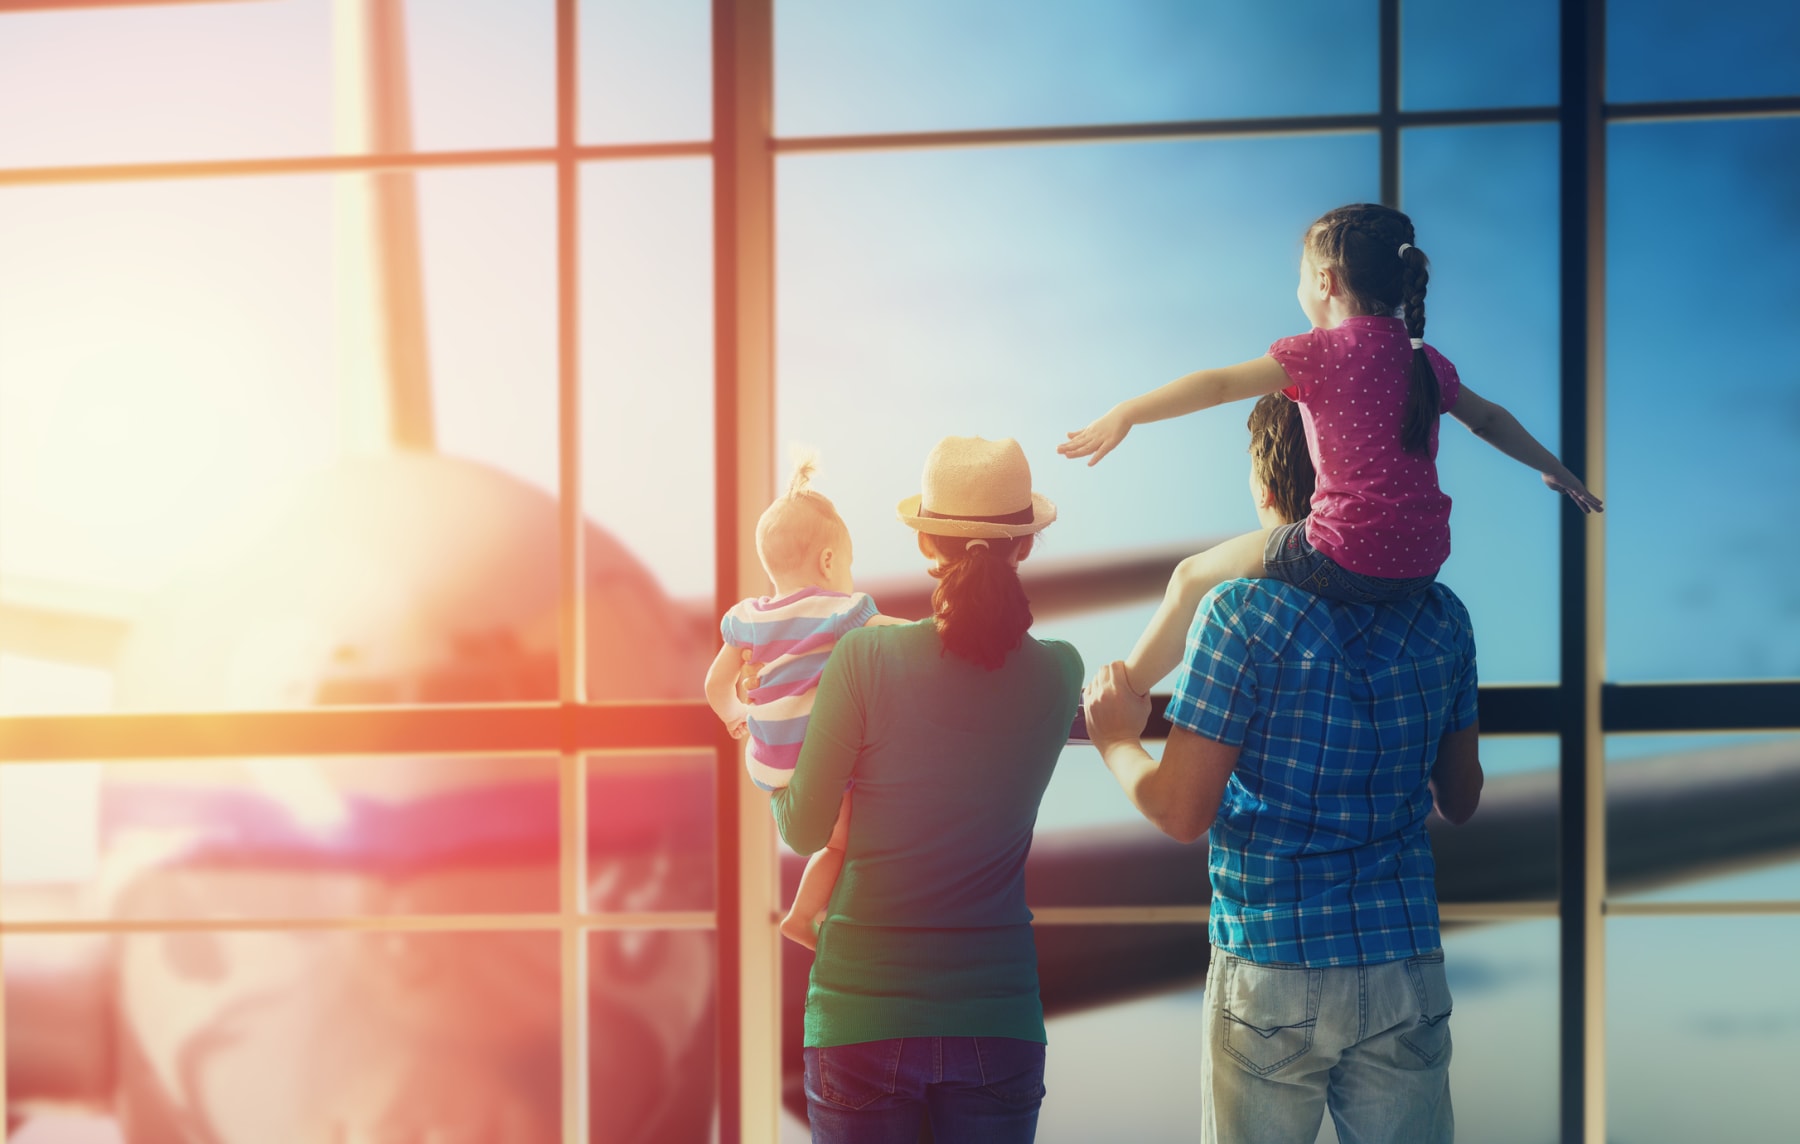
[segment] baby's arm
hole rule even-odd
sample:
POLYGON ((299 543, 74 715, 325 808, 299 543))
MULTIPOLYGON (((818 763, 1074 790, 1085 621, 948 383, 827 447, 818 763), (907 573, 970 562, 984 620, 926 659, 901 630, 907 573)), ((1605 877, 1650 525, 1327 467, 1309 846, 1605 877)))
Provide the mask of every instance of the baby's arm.
POLYGON ((1479 437, 1506 455, 1540 472, 1544 483, 1554 490, 1567 494, 1583 513, 1603 511, 1603 503, 1586 489, 1584 484, 1526 430, 1508 410, 1479 396, 1465 385, 1449 412, 1479 437))
POLYGON ((724 644, 708 669, 705 682, 705 693, 710 705, 734 738, 742 738, 746 732, 747 706, 738 698, 737 687, 740 668, 743 661, 743 650, 730 644, 724 644))
POLYGON ((1293 385, 1284 368, 1270 355, 1238 364, 1188 373, 1156 389, 1115 405, 1109 412, 1084 429, 1067 433, 1069 440, 1057 447, 1058 453, 1075 459, 1091 455, 1090 467, 1119 445, 1133 426, 1184 415, 1229 402, 1256 397, 1293 385))
POLYGON ((873 627, 903 625, 913 623, 914 621, 898 617, 876 614, 865 621, 863 627, 873 627))

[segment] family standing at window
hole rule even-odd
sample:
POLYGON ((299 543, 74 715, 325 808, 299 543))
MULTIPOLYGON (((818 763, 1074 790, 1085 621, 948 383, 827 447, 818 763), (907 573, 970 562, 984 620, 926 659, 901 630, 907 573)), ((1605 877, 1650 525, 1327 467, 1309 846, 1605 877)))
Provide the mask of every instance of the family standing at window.
POLYGON ((915 1141, 925 1121, 937 1142, 1033 1140, 1044 1090, 1045 1034, 1023 870, 1039 805, 1079 709, 1091 741, 1135 808, 1168 836, 1209 842, 1211 955, 1205 991, 1201 1139, 1239 1144, 1311 1144, 1328 1110, 1345 1144, 1451 1141, 1450 1017, 1426 820, 1432 809, 1458 825, 1474 814, 1480 797, 1474 639, 1462 602, 1434 577, 1449 552, 1449 498, 1437 487, 1438 416, 1446 411, 1589 513, 1601 502, 1502 407, 1475 394, 1424 336, 1428 263, 1406 214, 1367 203, 1331 210, 1305 231, 1297 297, 1312 328, 1239 365, 1196 371, 1115 407, 1057 447, 1062 456, 1100 461, 1137 425, 1251 397, 1252 490, 1262 528, 1182 561, 1138 645, 1082 686, 1083 664, 1070 644, 1030 636, 1031 612, 1016 569, 1057 510, 1034 486, 1019 443, 947 436, 927 457, 919 490, 897 507, 937 583, 928 620, 892 620, 853 587, 849 533, 804 466, 757 526, 757 549, 776 592, 732 607, 707 685, 708 700, 747 745, 746 762, 790 847, 812 854, 782 933, 816 949, 805 1013, 805 1093, 815 1142, 915 1141), (1177 667, 1161 760, 1142 749, 1151 687, 1177 667), (744 658, 755 664, 746 704, 738 692, 744 658))

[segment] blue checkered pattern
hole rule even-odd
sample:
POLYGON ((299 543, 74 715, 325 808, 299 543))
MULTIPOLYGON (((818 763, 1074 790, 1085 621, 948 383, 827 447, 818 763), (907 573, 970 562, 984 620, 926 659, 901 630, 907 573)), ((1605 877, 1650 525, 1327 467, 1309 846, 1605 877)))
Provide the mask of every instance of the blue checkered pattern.
POLYGON ((1212 892, 1210 935, 1215 947, 1256 963, 1331 966, 1379 963, 1430 951, 1439 947, 1434 866, 1424 822, 1432 804, 1427 784, 1441 736, 1475 721, 1477 683, 1473 637, 1464 605, 1441 583, 1397 602, 1367 605, 1327 601, 1291 585, 1265 579, 1227 581, 1204 599, 1187 643, 1186 665, 1166 713, 1171 723, 1242 750, 1209 837, 1212 892))

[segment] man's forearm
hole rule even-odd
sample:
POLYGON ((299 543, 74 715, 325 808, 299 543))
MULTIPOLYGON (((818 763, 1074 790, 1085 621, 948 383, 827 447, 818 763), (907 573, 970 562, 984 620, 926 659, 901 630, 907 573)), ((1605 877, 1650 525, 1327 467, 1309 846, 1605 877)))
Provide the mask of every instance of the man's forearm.
POLYGON ((1162 832, 1182 842, 1191 842, 1200 835, 1193 828, 1193 815, 1177 813, 1191 808, 1176 806, 1160 763, 1147 753, 1140 740, 1116 740, 1099 747, 1105 764, 1136 809, 1162 832))

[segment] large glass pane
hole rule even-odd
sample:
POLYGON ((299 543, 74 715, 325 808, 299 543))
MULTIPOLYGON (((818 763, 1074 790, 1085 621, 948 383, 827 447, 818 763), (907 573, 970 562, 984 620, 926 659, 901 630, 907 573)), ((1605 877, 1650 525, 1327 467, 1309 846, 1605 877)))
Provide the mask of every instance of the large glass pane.
POLYGON ((1800 1058, 1800 990, 1793 978, 1793 951, 1800 942, 1800 917, 1612 918, 1606 934, 1606 1102, 1609 1137, 1638 1144, 1681 1144, 1696 1140, 1785 1140, 1793 1134, 1791 1062, 1800 1058))
POLYGON ((1779 525, 1800 510, 1800 373, 1784 365, 1791 354, 1792 307, 1781 282, 1800 254, 1792 203, 1800 196, 1800 119, 1616 125, 1609 132, 1607 312, 1607 669, 1615 680, 1800 677, 1800 534, 1779 525))
POLYGON ((334 26, 331 0, 290 0, 286 3, 120 5, 102 10, 0 12, 0 166, 27 166, 328 153, 334 148, 334 26))
POLYGON ((705 139, 711 135, 711 63, 710 10, 707 0, 582 0, 579 11, 580 130, 583 143, 608 143, 705 139))
MULTIPOLYGON (((11 664, 0 685, 23 688, 9 710, 209 710, 359 703, 545 699, 555 696, 557 571, 553 179, 547 168, 10 189, 0 198, 0 469, 0 602, 10 609, 0 645, 11 664), (110 688, 58 667, 110 675, 110 688)), ((602 555, 597 575, 618 566, 602 555)))
MULTIPOLYGON (((8 921, 520 913, 558 910, 558 784, 554 759, 469 757, 281 758, 171 762, 11 765, 0 768, 0 909, 8 921)), ((590 845, 624 859, 630 837, 616 830, 610 840, 595 836, 590 845)), ((590 803, 623 788, 618 779, 595 782, 590 803)), ((650 866, 651 851, 633 868, 650 866)), ((602 899, 597 908, 622 908, 602 899)))
POLYGON ((1489 925, 1447 925, 1444 932, 1445 968, 1454 1001, 1451 1083, 1458 1141, 1470 1144, 1548 1144, 1558 1138, 1558 972, 1558 925, 1552 921, 1512 921, 1489 925))
POLYGON ((1557 768, 1560 756, 1557 739, 1542 736, 1501 738, 1484 736, 1479 747, 1486 779, 1476 815, 1462 826, 1452 826, 1434 814, 1428 821, 1437 872, 1437 893, 1441 903, 1471 903, 1553 900, 1557 895, 1556 832, 1559 803, 1557 768))
MULTIPOLYGON (((708 930, 632 930, 590 934, 590 986, 588 1087, 591 1144, 625 1141, 664 1144, 704 1144, 717 1138, 717 940, 708 930)), ((791 1057, 797 1069, 801 1054, 797 1047, 791 1057)), ((530 1139, 560 1139, 555 1134, 530 1139)))
POLYGON ((1606 742, 1607 832, 1609 894, 1626 900, 1673 901, 1800 900, 1800 735, 1609 736, 1606 742))
MULTIPOLYGON (((1203 1040, 1203 990, 1192 981, 1182 987, 1148 997, 1124 995, 1098 1007, 1055 1013, 1046 999, 1046 1098, 1041 1112, 1037 1140, 1045 1144, 1076 1144, 1107 1139, 1159 1144, 1198 1139, 1201 1105, 1199 1069, 1203 1040)), ((1128 957, 1110 965, 1097 958, 1092 970, 1099 979, 1128 980, 1134 965, 1128 957)), ((1205 952, 1205 931, 1168 925, 1159 936, 1168 941, 1190 939, 1197 952, 1205 952)), ((1092 935, 1100 927, 1038 927, 1039 940, 1092 935)))
POLYGON ((289 0, 285 3, 109 5, 90 11, 0 12, 0 166, 25 166, 281 156, 419 149, 462 149, 546 145, 554 139, 554 10, 549 0, 289 0))
POLYGON ((1546 106, 1558 102, 1558 6, 1555 0, 1521 0, 1503 7, 1476 0, 1437 0, 1431 3, 1400 4, 1402 32, 1401 104, 1407 110, 1510 106, 1546 106))
POLYGON ((1069 0, 1053 5, 1025 6, 998 0, 893 0, 844 6, 825 0, 782 0, 775 12, 776 124, 781 136, 1211 118, 1368 112, 1377 106, 1377 6, 1374 0, 1306 0, 1275 5, 1192 5, 1153 0, 1069 0))
MULTIPOLYGON (((1545 125, 1410 130, 1402 135, 1404 206, 1415 222, 1420 247, 1431 258, 1426 337, 1451 360, 1470 389, 1504 406, 1554 453, 1558 435, 1558 192, 1556 127, 1545 125)), ((1544 487, 1538 475, 1478 440, 1448 415, 1440 428, 1440 485, 1453 497, 1452 554, 1439 575, 1467 603, 1476 633, 1482 683, 1553 680, 1558 673, 1557 514, 1576 510, 1544 487)))
POLYGON ((1679 100, 1800 94, 1800 7, 1763 0, 1730 0, 1699 6, 1676 0, 1608 0, 1606 16, 1607 46, 1607 99, 1613 102, 1679 100))
MULTIPOLYGON (((539 1141, 560 1139, 560 967, 558 937, 548 933, 184 932, 127 934, 107 939, 11 935, 4 940, 8 1113, 24 1120, 11 1140, 92 1144, 199 1138, 224 1142, 360 1140, 539 1141)), ((643 1035, 643 1024, 627 1027, 607 1019, 609 988, 596 976, 593 991, 596 1035, 643 1035)), ((648 1045, 638 1040, 633 1047, 645 1064, 625 1077, 647 1080, 648 1045)))
POLYGON ((590 596, 606 619, 589 618, 590 695, 597 699, 632 697, 700 697, 706 669, 720 642, 714 599, 711 165, 706 159, 591 164, 581 172, 582 472, 584 509, 629 575, 615 567, 589 568, 590 596))
POLYGON ((716 906, 716 758, 710 750, 653 754, 595 754, 587 757, 588 890, 586 908, 589 912, 704 911, 716 906))
MULTIPOLYGON (((405 0, 399 39, 406 52, 405 60, 414 125, 412 145, 420 150, 467 150, 551 145, 555 139, 555 0, 405 0)), ((398 10, 396 0, 360 0, 337 8, 351 12, 361 5, 377 12, 384 4, 398 10)), ((339 69, 344 67, 344 47, 339 47, 339 69)))
MULTIPOLYGON (((1257 526, 1247 487, 1247 405, 1145 427, 1096 468, 1057 456, 1054 446, 1116 402, 1195 368, 1255 358, 1275 339, 1305 328, 1292 294, 1302 232, 1326 208, 1375 194, 1377 148, 1372 136, 787 157, 779 164, 778 281, 779 443, 808 443, 822 451, 818 488, 835 500, 855 539, 858 586, 882 598, 920 597, 929 584, 911 532, 893 520, 894 504, 917 490, 923 459, 940 436, 956 434, 1020 439, 1040 488, 1061 512, 1025 570, 1047 576, 1079 562, 1118 560, 1158 545, 1183 553, 1257 526)), ((1040 610, 1034 635, 1072 638, 1090 668, 1128 653, 1163 586, 1152 576, 1141 605, 1040 610)), ((1133 814, 1121 797, 1117 817, 1133 814)))

